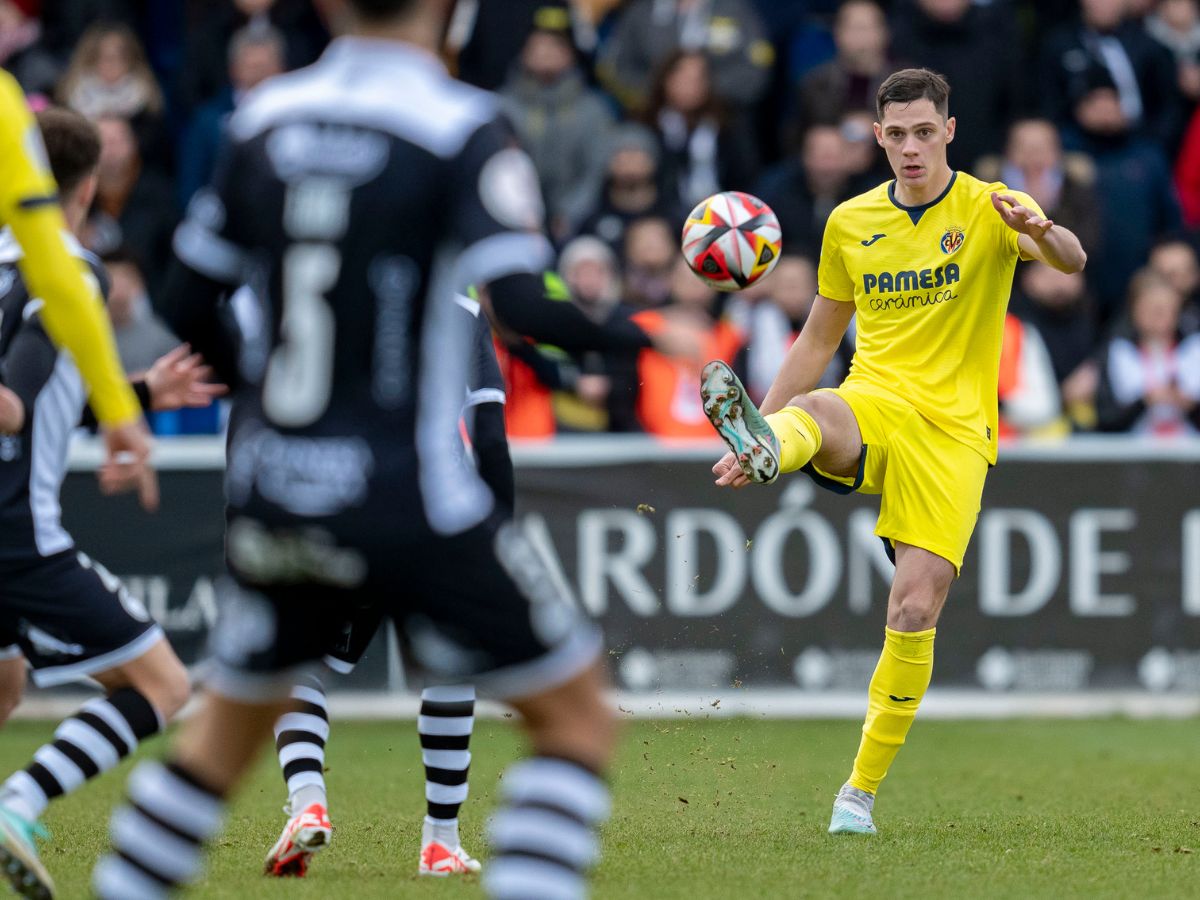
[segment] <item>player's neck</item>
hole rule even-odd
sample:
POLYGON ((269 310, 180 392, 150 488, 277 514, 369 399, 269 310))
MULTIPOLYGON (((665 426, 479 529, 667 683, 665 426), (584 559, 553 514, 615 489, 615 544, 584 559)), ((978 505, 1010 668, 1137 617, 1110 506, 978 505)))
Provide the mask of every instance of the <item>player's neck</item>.
POLYGON ((896 179, 894 193, 897 202, 904 206, 909 207, 921 206, 930 203, 939 197, 946 189, 954 173, 948 165, 944 165, 941 170, 935 173, 922 185, 913 186, 904 184, 899 178, 896 179))
POLYGON ((399 42, 414 46, 436 55, 441 43, 441 28, 437 20, 424 16, 413 15, 397 21, 385 23, 374 23, 360 20, 351 23, 343 33, 348 36, 399 42))

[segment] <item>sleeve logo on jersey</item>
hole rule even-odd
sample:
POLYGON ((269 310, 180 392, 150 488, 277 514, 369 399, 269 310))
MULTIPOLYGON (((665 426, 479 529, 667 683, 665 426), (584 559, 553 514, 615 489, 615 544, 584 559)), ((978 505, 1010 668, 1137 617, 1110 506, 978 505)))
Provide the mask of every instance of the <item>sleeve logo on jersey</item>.
POLYGON ((540 230, 544 219, 545 211, 537 174, 532 162, 525 152, 516 148, 509 148, 498 152, 485 163, 479 176, 479 195, 484 208, 499 223, 509 228, 525 230, 540 230))
POLYGON ((963 245, 965 238, 965 233, 959 228, 951 226, 942 236, 940 242, 940 246, 943 253, 949 255, 957 251, 963 245))

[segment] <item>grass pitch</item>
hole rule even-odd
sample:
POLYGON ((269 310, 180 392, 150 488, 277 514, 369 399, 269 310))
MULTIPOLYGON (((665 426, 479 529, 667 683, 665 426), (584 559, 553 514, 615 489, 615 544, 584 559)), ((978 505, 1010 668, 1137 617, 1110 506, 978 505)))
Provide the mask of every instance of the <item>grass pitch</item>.
MULTIPOLYGON (((717 898, 882 897, 945 898, 1200 897, 1200 806, 1194 721, 1123 721, 918 722, 879 797, 877 838, 826 835, 831 799, 846 775, 860 729, 854 722, 785 722, 745 719, 650 721, 628 717, 620 755, 614 768, 615 814, 604 835, 604 862, 596 874, 594 897, 712 900, 717 898)), ((207 883, 188 896, 199 898, 432 899, 481 898, 477 880, 418 880, 415 873, 424 777, 413 723, 335 723, 328 758, 335 840, 304 880, 274 881, 260 876, 261 861, 283 822, 284 791, 273 758, 266 758, 232 810, 227 831, 211 856, 207 883)), ((91 866, 105 845, 108 812, 121 791, 128 765, 52 806, 46 821, 55 838, 42 852, 64 899, 85 898, 91 866)), ((519 752, 519 736, 509 722, 480 722, 473 743, 472 796, 463 812, 463 837, 469 850, 483 853, 482 822, 495 803, 497 774, 519 752)), ((51 733, 51 723, 17 722, 0 735, 0 764, 6 772, 20 766, 51 733)))

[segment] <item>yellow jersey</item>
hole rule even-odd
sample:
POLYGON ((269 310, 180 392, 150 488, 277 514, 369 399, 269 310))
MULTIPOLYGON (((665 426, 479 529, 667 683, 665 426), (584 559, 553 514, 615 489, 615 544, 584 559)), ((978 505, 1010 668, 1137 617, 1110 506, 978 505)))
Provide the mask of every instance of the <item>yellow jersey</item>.
POLYGON ((57 188, 49 169, 39 131, 18 84, 8 73, 0 71, 0 224, 7 225, 24 252, 19 264, 30 294, 44 301, 40 319, 54 343, 69 351, 90 391, 90 405, 103 425, 121 425, 141 416, 141 409, 121 367, 107 315, 85 262, 70 253, 64 241, 65 224, 57 198, 57 188))
POLYGON ((1018 233, 1007 227, 990 202, 991 192, 1013 193, 1023 205, 1042 214, 1029 195, 1010 191, 1001 183, 987 184, 963 172, 955 172, 941 196, 919 207, 903 207, 894 195, 894 182, 888 182, 842 203, 831 213, 825 228, 818 273, 819 293, 832 300, 856 304, 856 351, 845 385, 880 390, 904 400, 951 437, 977 450, 991 463, 995 463, 998 416, 997 381, 1005 315, 1019 253, 1018 233))

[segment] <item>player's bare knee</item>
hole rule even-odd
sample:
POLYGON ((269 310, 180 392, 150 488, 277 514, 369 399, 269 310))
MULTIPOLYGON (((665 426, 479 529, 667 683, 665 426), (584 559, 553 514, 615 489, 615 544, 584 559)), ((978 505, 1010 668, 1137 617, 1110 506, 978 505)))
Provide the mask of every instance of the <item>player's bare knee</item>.
POLYGON ((887 622, 889 628, 898 631, 907 632, 922 631, 935 627, 943 604, 942 600, 929 591, 916 587, 905 590, 895 591, 889 599, 887 622))
POLYGON ((130 684, 150 702, 165 720, 171 720, 187 702, 191 694, 190 678, 186 668, 173 652, 155 660, 153 666, 142 666, 128 673, 130 684))

